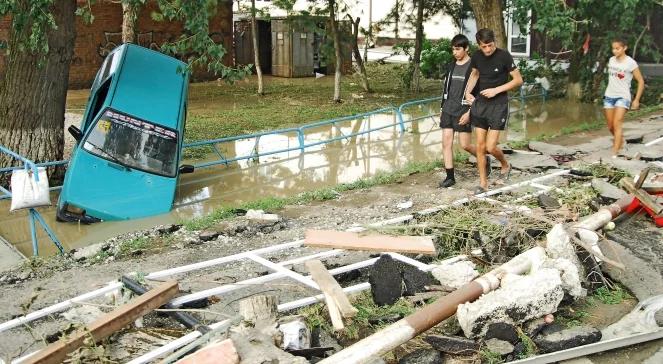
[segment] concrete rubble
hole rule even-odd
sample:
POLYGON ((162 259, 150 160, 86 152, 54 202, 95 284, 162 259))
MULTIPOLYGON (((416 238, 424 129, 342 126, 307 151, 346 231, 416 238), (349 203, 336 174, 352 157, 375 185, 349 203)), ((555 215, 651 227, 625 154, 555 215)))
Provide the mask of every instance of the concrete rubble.
POLYGON ((451 288, 457 289, 468 283, 480 275, 476 269, 476 265, 472 262, 467 260, 463 260, 453 264, 441 265, 436 266, 431 272, 433 276, 442 284, 451 288))
POLYGON ((425 337, 425 341, 438 351, 451 354, 471 354, 479 350, 480 346, 477 342, 463 337, 436 335, 429 335, 425 337))
POLYGON ((398 364, 442 364, 442 356, 440 352, 436 350, 424 349, 419 349, 405 356, 399 360, 398 364))
POLYGON ((473 338, 485 335, 490 323, 504 322, 514 324, 518 324, 556 311, 564 295, 560 273, 557 269, 542 268, 529 275, 514 278, 507 284, 496 290, 482 296, 477 300, 473 302, 459 305, 457 312, 458 321, 466 337, 473 338))
POLYGON ((542 153, 546 155, 553 155, 558 156, 571 155, 575 154, 578 150, 572 148, 563 146, 557 145, 536 141, 530 141, 529 144, 529 149, 542 153))
POLYGON ((485 341, 486 348, 492 352, 497 353, 503 356, 512 353, 514 350, 514 345, 506 341, 494 338, 485 341))
POLYGON ((628 194, 621 189, 613 185, 602 179, 593 178, 591 182, 592 188, 600 195, 603 200, 604 204, 609 204, 628 194))

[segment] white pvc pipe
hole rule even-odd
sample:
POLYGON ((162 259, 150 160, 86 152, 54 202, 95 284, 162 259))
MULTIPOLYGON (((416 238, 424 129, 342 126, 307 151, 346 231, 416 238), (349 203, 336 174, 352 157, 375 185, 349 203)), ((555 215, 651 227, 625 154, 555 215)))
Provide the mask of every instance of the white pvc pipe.
POLYGON ((267 247, 251 251, 218 258, 211 260, 196 263, 192 264, 155 272, 149 274, 144 278, 152 280, 200 269, 246 258, 247 253, 259 254, 263 254, 287 249, 303 245, 304 241, 303 239, 291 242, 267 247))
POLYGON ((282 274, 297 281, 314 289, 320 290, 319 286, 310 278, 302 275, 284 267, 254 254, 247 254, 247 258, 266 267, 282 274))
POLYGON ((5 322, 0 325, 0 332, 19 326, 40 318, 66 309, 78 302, 84 302, 93 298, 95 298, 122 288, 122 283, 118 281, 112 281, 102 288, 86 293, 48 307, 32 312, 28 314, 5 322))
POLYGON ((645 146, 650 146, 658 143, 663 141, 663 137, 659 137, 661 138, 658 138, 647 143, 645 143, 645 146))
MULTIPOLYGON (((184 296, 178 297, 170 301, 171 304, 178 306, 193 301, 209 297, 214 295, 218 295, 236 290, 251 285, 261 284, 286 277, 282 272, 278 272, 245 280, 239 282, 192 293, 184 296)), ((378 258, 375 258, 363 261, 340 267, 330 270, 330 274, 334 275, 369 266, 373 264, 378 258)), ((297 259, 309 260, 310 256, 297 259)), ((286 265, 284 262, 279 265, 286 265)))
MULTIPOLYGON (((151 362, 151 361, 170 353, 192 342, 199 337, 203 335, 197 330, 168 343, 165 345, 143 355, 126 363, 129 364, 142 364, 151 362)), ((209 326, 212 330, 217 328, 227 323, 230 320, 225 320, 220 322, 215 323, 209 326)))

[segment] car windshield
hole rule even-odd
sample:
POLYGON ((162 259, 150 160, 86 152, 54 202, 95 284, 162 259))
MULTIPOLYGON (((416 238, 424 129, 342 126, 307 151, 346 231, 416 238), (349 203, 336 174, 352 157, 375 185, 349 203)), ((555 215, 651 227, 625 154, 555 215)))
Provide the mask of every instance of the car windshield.
POLYGON ((175 131, 161 127, 149 122, 142 120, 111 110, 106 110, 102 116, 97 121, 83 145, 84 149, 91 153, 133 169, 137 169, 156 174, 172 177, 176 176, 177 135, 175 131))

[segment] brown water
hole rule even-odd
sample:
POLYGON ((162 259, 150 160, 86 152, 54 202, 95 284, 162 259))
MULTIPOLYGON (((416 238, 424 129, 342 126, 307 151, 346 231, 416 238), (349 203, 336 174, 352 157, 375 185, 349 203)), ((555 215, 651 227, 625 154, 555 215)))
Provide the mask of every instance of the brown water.
MULTIPOLYGON (((54 207, 39 210, 67 250, 91 244, 119 234, 163 224, 175 223, 189 218, 203 216, 219 206, 271 197, 283 197, 372 176, 378 171, 393 171, 412 161, 429 161, 441 157, 441 133, 432 117, 408 125, 407 132, 401 135, 398 126, 390 126, 381 130, 310 148, 304 154, 298 150, 260 157, 256 160, 243 160, 225 165, 199 169, 195 173, 182 176, 178 187, 174 209, 169 213, 144 219, 118 222, 107 222, 91 225, 82 225, 54 222, 54 207)), ((530 101, 524 111, 512 114, 508 131, 502 138, 509 140, 531 138, 542 133, 553 134, 566 125, 596 119, 599 109, 590 105, 576 105, 560 100, 546 102, 530 101)), ((29 225, 25 212, 9 213, 9 201, 0 201, 0 234, 26 255, 32 255, 29 225)), ((307 144, 394 123, 394 114, 377 114, 367 118, 345 122, 337 127, 328 125, 308 130, 305 137, 307 144)), ((298 139, 294 133, 262 136, 258 149, 263 153, 298 146, 298 139)), ((218 145, 225 157, 250 154, 255 145, 255 140, 249 139, 218 145)), ((57 250, 39 226, 40 255, 53 254, 57 250)), ((413 115, 424 115, 437 109, 437 102, 425 107, 415 107, 410 110, 413 115)), ((58 201, 55 193, 51 200, 58 201)), ((514 102, 512 109, 520 106, 514 102)), ((212 160, 215 156, 211 155, 206 160, 212 160)))

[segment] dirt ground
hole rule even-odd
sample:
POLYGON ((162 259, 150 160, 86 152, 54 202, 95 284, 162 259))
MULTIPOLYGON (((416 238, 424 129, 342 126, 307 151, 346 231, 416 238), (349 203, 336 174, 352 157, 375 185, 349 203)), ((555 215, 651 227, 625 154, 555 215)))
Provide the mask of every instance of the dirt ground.
MULTIPOLYGON (((194 241, 197 234, 181 230, 173 233, 170 243, 157 253, 147 252, 123 259, 105 259, 102 264, 68 261, 61 265, 37 264, 32 268, 26 266, 20 271, 0 278, 0 294, 1 300, 0 323, 100 287, 126 273, 135 272, 147 273, 301 239, 306 229, 325 229, 344 230, 351 227, 381 221, 450 202, 468 196, 477 182, 476 170, 471 165, 457 168, 456 173, 458 184, 451 189, 440 189, 436 186, 445 173, 441 170, 408 176, 399 183, 345 192, 333 200, 302 205, 287 206, 278 212, 284 219, 278 229, 228 236, 221 235, 218 239, 201 244, 194 241), (408 200, 413 202, 412 209, 399 210, 395 205, 408 200)), ((8 359, 27 354, 43 346, 43 338, 63 329, 67 323, 58 313, 24 326, 0 333, 0 358, 8 359)), ((176 276, 182 291, 197 291, 267 274, 267 269, 249 261, 241 261, 176 276)), ((222 296, 200 316, 208 322, 218 321, 235 312, 239 299, 261 292, 277 293, 281 303, 308 296, 316 292, 286 280, 278 280, 265 284, 252 286, 222 296)), ((121 352, 116 352, 112 355, 118 360, 134 357, 157 344, 144 342, 140 344, 127 344, 121 352)), ((315 248, 295 248, 266 256, 270 260, 275 262, 315 253, 315 248)), ((369 253, 347 252, 338 257, 326 259, 327 264, 343 265, 366 259, 369 253)), ((605 136, 606 131, 597 131, 551 141, 557 144, 574 139, 577 143, 605 136)), ((168 336, 182 335, 182 330, 161 323, 161 330, 149 331, 152 337, 158 336, 154 332, 168 332, 168 336)), ((509 183, 515 183, 536 175, 515 170, 509 183)), ((617 313, 605 311, 596 314, 615 318, 629 310, 628 306, 617 313)), ((132 233, 134 237, 157 234, 158 228, 145 232, 132 233)), ((654 136, 650 130, 651 138, 660 136, 660 127, 654 136)), ((296 266, 294 270, 303 272, 304 267, 296 266)), ((149 316, 146 320, 161 320, 149 316)), ((92 303, 103 302, 95 299, 92 303)))

